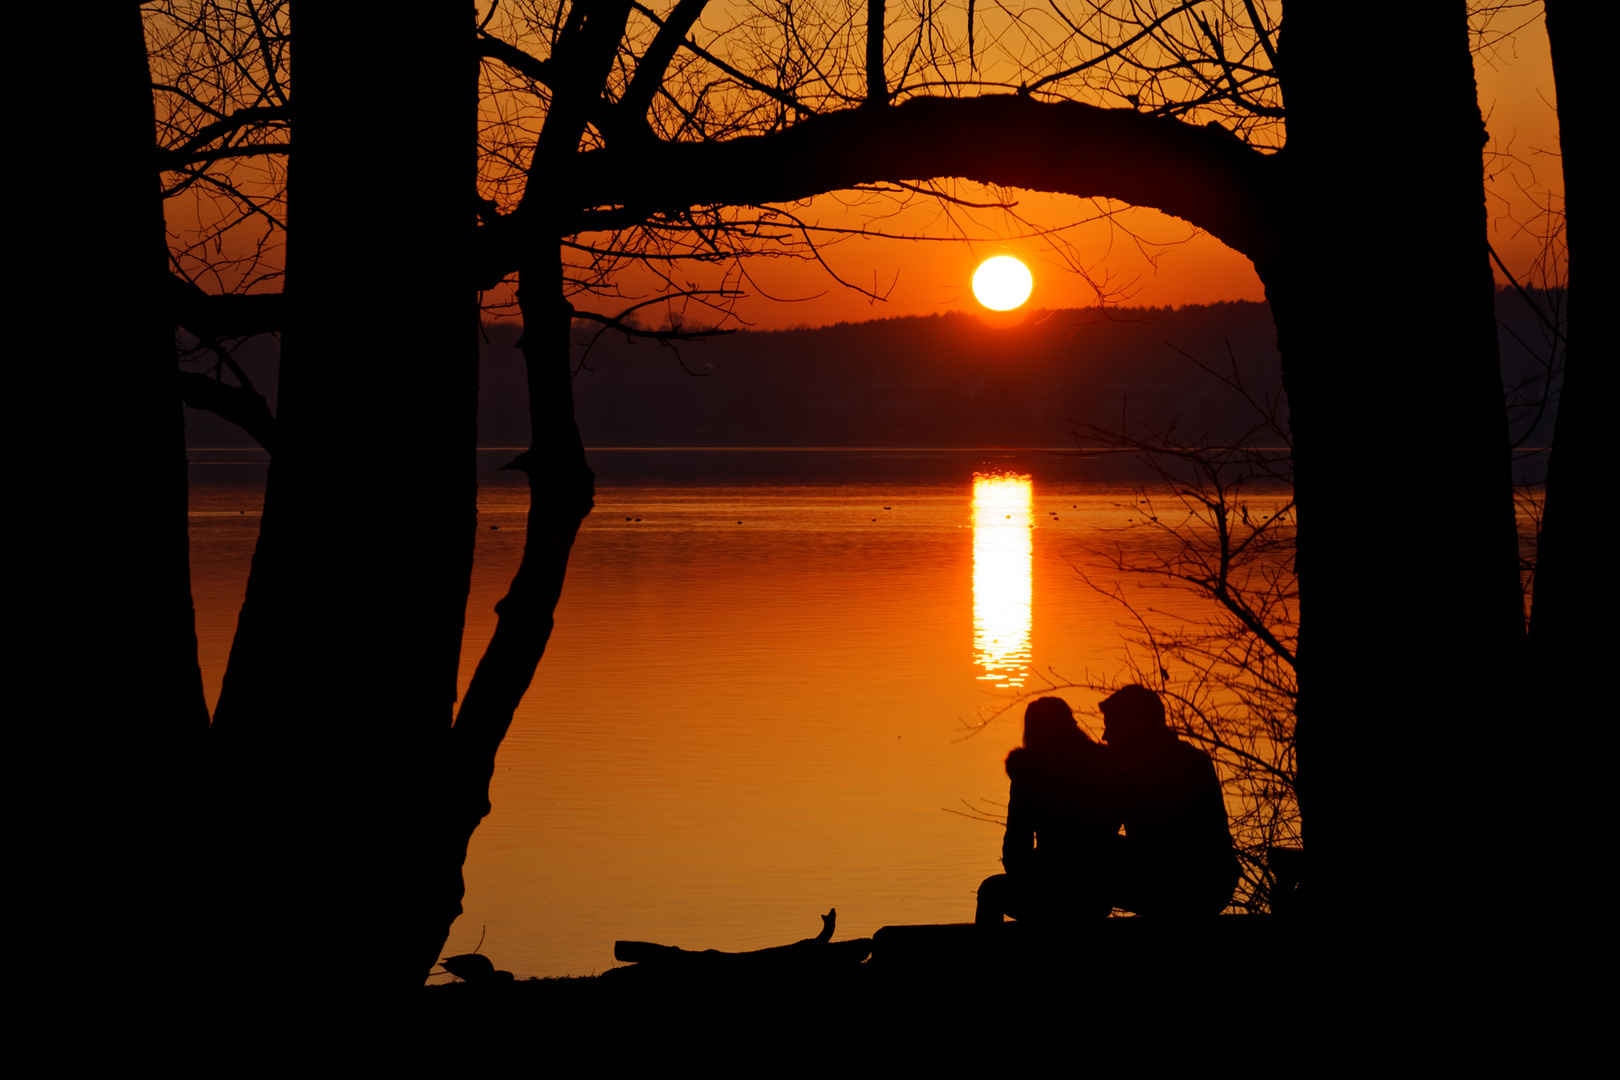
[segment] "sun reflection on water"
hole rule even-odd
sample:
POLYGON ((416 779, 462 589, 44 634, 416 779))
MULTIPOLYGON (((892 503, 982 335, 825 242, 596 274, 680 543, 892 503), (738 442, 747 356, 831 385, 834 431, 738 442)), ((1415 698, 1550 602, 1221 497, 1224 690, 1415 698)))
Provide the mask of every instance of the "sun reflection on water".
POLYGON ((975 473, 973 492, 974 554, 973 565, 974 627, 974 661, 984 670, 979 679, 993 682, 997 689, 1021 688, 1026 680, 1031 654, 1032 589, 1032 478, 1026 474, 998 473, 975 473))

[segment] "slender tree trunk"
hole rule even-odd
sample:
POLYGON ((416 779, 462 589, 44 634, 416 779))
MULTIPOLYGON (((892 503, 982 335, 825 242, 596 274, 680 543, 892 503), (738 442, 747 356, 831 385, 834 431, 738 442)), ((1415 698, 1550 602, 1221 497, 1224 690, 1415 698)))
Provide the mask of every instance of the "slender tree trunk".
POLYGON ((594 500, 594 476, 588 468, 574 414, 570 368, 572 310, 566 298, 558 243, 556 179, 572 166, 591 106, 599 99, 630 10, 627 0, 581 0, 572 10, 553 53, 566 61, 531 162, 524 199, 516 214, 525 239, 519 273, 519 295, 531 425, 531 447, 511 464, 529 475, 530 503, 525 551, 508 593, 497 605, 498 626, 470 685, 451 737, 440 824, 433 837, 438 853, 429 929, 438 947, 461 910, 465 854, 473 832, 490 809, 488 789, 498 748, 548 643, 573 541, 594 500))
POLYGON ((443 782, 445 802, 436 909, 432 928, 440 947, 460 909, 464 888, 462 870, 471 835, 490 810, 489 787, 498 750, 548 644, 573 542, 594 500, 594 477, 588 466, 574 413, 570 370, 572 309, 563 297, 559 262, 541 260, 523 273, 519 299, 525 329, 520 344, 526 363, 532 436, 530 448, 511 464, 528 475, 530 498, 524 553, 508 592, 497 605, 498 623, 456 719, 443 782))
POLYGON ((230 964, 330 949, 342 952, 344 990, 417 986, 433 961, 422 929, 430 915, 436 774, 450 727, 475 532, 476 305, 463 278, 472 256, 476 86, 473 53, 446 45, 471 33, 466 9, 442 6, 388 19, 363 6, 315 5, 298 9, 291 74, 297 96, 289 192, 286 303, 278 430, 259 542, 211 738, 219 802, 228 809, 215 838, 229 871, 217 903, 230 964), (379 70, 366 55, 406 60, 411 109, 375 108, 379 70))

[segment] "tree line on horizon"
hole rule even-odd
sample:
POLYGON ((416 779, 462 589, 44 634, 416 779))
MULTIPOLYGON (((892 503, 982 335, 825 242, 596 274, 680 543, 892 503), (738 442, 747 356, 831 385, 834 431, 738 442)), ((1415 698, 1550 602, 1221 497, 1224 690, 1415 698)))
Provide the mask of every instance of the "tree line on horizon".
MULTIPOLYGON (((746 329, 672 345, 608 334, 584 320, 574 325, 574 398, 586 446, 804 446, 1067 447, 1087 425, 1138 439, 1160 434, 1188 443, 1227 443, 1252 434, 1257 420, 1251 399, 1279 401, 1279 419, 1286 420, 1270 314, 1264 303, 1241 301, 1159 308, 1131 306, 1032 312, 1024 326, 989 326, 972 313, 954 312, 775 330, 746 329), (1249 396, 1221 381, 1236 376, 1249 396)), ((1525 450, 1548 446, 1556 416, 1557 374, 1546 371, 1546 344, 1531 300, 1552 312, 1563 305, 1559 292, 1526 299, 1505 286, 1497 292, 1504 385, 1518 387, 1522 410, 1536 413, 1519 424, 1518 441, 1525 450)), ((530 437, 517 324, 490 320, 480 338, 478 446, 527 446, 530 437)), ((195 448, 254 445, 250 432, 202 409, 187 408, 187 443, 195 448)), ((273 339, 256 339, 234 356, 273 409, 277 356, 273 339)), ((1540 479, 1545 457, 1515 466, 1521 479, 1540 479)), ((1378 311, 1349 304, 1345 318, 1378 318, 1378 311)), ((1407 439, 1424 439, 1423 418, 1415 418, 1407 439)), ((1375 369, 1387 358, 1376 354, 1364 362, 1375 369)))

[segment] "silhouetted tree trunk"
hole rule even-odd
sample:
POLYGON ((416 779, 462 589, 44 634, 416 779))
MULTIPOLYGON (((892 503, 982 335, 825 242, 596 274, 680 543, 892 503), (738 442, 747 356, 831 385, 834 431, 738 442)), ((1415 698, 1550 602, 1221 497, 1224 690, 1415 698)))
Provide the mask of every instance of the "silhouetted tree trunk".
POLYGON ((475 531, 476 303, 466 277, 474 226, 470 203, 475 166, 476 71, 472 51, 444 47, 470 33, 464 8, 440 5, 391 19, 363 5, 301 5, 294 18, 295 154, 290 167, 286 304, 276 441, 258 547, 211 737, 213 776, 224 813, 214 839, 230 870, 217 908, 236 961, 340 949, 346 988, 419 986, 443 942, 430 929, 445 916, 444 873, 436 864, 442 759, 449 736, 475 531), (399 86, 379 86, 376 66, 356 61, 362 48, 402 61, 399 86), (408 89, 409 109, 367 104, 408 89))
POLYGON ((108 577, 91 591, 120 597, 109 655, 97 658, 112 694, 100 719, 117 740, 137 737, 119 715, 131 700, 140 701, 163 722, 140 737, 158 736, 159 748, 141 747, 142 753, 166 754, 178 737, 193 744, 208 724, 197 657, 188 557, 186 475, 183 425, 176 392, 174 335, 164 293, 169 279, 161 188, 149 165, 154 114, 139 8, 131 5, 121 14, 97 21, 94 35, 105 54, 108 84, 118 87, 107 121, 108 148, 94 181, 107 228, 98 230, 97 269, 112 287, 96 302, 101 320, 116 333, 105 346, 111 353, 96 380, 107 407, 97 431, 107 441, 95 451, 115 480, 106 490, 102 513, 117 527, 121 542, 139 545, 142 537, 152 537, 151 552, 124 549, 124 556, 87 562, 81 572, 108 577))
POLYGON ((1275 314, 1294 443, 1300 594, 1299 790, 1317 901, 1336 927, 1367 926, 1380 935, 1418 911, 1444 915, 1427 934, 1430 948, 1456 946, 1498 888, 1503 827, 1480 816, 1500 795, 1495 749, 1511 728, 1503 684, 1517 657, 1524 619, 1517 577, 1509 453, 1487 248, 1481 153, 1484 141, 1462 3, 1410 11, 1375 51, 1345 32, 1341 16, 1316 5, 1290 5, 1279 54, 1288 111, 1288 143, 1281 155, 1289 223, 1277 262, 1256 261, 1275 314), (1378 126, 1376 157, 1363 163, 1353 133, 1368 123, 1368 100, 1356 86, 1392 88, 1397 112, 1378 126), (1400 296, 1384 294, 1391 278, 1404 281, 1400 296))
POLYGON ((1595 297, 1612 296, 1613 273, 1602 253, 1613 250, 1612 214, 1604 208, 1596 172, 1600 155, 1596 102, 1577 85, 1577 71, 1596 71, 1595 45, 1606 37, 1594 10, 1549 0, 1545 14, 1556 85, 1564 189, 1569 282, 1564 372, 1547 483, 1532 602, 1531 636, 1549 692, 1582 685, 1592 672, 1599 636, 1591 630, 1601 617, 1595 604, 1602 591, 1592 588, 1591 577, 1600 565, 1599 540, 1604 534, 1593 425, 1604 396, 1589 364, 1592 342, 1576 312, 1588 310, 1595 297))
POLYGON ((592 106, 599 98, 631 8, 625 0, 582 0, 574 5, 556 45, 556 55, 568 61, 554 76, 552 101, 530 164, 525 195, 516 216, 525 241, 519 269, 519 300, 524 329, 519 343, 525 362, 531 430, 531 447, 510 464, 528 475, 530 498, 524 553, 508 592, 497 605, 498 626, 474 674, 451 737, 439 869, 451 874, 456 908, 441 924, 445 934, 460 908, 463 862, 473 831, 489 811, 488 786, 499 747, 549 641, 573 541, 594 500, 594 476, 588 466, 573 409, 571 359, 572 309, 565 296, 560 257, 558 179, 571 168, 592 106))
POLYGON ((460 908, 463 863, 474 830, 491 809, 488 791, 497 752, 549 641, 571 551, 580 525, 593 507, 594 483, 574 416, 570 366, 572 310, 564 299, 556 261, 525 272, 520 304, 525 329, 520 343, 527 371, 532 446, 509 466, 527 473, 530 495, 524 551, 508 592, 496 606, 498 625, 475 672, 454 727, 444 770, 445 796, 439 855, 434 870, 446 876, 442 893, 456 904, 432 924, 441 944, 460 908))
MULTIPOLYGON (((44 264, 10 286, 23 339, 18 366, 42 383, 11 398, 27 433, 31 417, 68 399, 76 412, 67 437, 18 444, 17 480, 38 477, 46 486, 37 499, 14 493, 16 529, 26 545, 14 581, 14 632, 25 644, 14 674, 36 700, 17 711, 26 738, 44 740, 48 751, 14 759, 44 766, 49 779, 21 780, 39 802, 18 801, 20 838, 32 845, 42 819, 48 840, 38 858, 19 857, 18 879, 32 894, 52 896, 51 925, 74 928, 74 954, 99 971, 136 948, 176 939, 187 920, 175 897, 190 894, 188 839, 196 813, 193 784, 208 719, 198 664, 188 561, 186 466, 173 334, 163 294, 169 271, 160 184, 151 167, 154 116, 141 15, 136 5, 86 19, 74 34, 74 63, 51 77, 55 106, 41 114, 51 129, 18 140, 46 156, 62 145, 61 116, 96 116, 97 159, 60 170, 50 181, 50 204, 71 211, 24 213, 22 249, 36 252, 44 264)), ((151 980, 174 979, 174 972, 157 971, 151 980)))
MULTIPOLYGON (((1601 63, 1596 51, 1608 40, 1606 12, 1547 0, 1546 21, 1556 85, 1564 198, 1568 282, 1563 373, 1534 574, 1530 639, 1533 662, 1527 669, 1524 719, 1535 743, 1535 795, 1562 810, 1554 828, 1537 838, 1555 865, 1584 867, 1607 844, 1610 750, 1615 740, 1602 716, 1612 711, 1612 692, 1599 677, 1611 638, 1604 574, 1608 553, 1602 549, 1611 532, 1604 511, 1609 500, 1599 473, 1601 454, 1595 428, 1611 405, 1598 337, 1594 332, 1599 305, 1615 295, 1613 212, 1604 206, 1600 120, 1597 101, 1587 88, 1601 63)), ((1579 946, 1593 930, 1590 905, 1580 903, 1560 929, 1562 942, 1579 946)))
MULTIPOLYGON (((371 985, 397 989, 422 982, 460 909, 464 852, 487 804, 495 754, 546 646, 573 539, 592 504, 593 482, 573 415, 570 372, 571 309, 563 295, 554 178, 567 169, 618 48, 629 3, 576 4, 557 47, 566 60, 539 144, 519 221, 536 254, 519 269, 533 444, 514 464, 531 476, 531 505, 525 553, 459 714, 450 722, 473 539, 474 308, 463 285, 470 265, 472 152, 473 61, 414 73, 413 93, 436 108, 408 114, 410 131, 347 126, 366 90, 346 54, 364 19, 327 12, 299 14, 292 73, 299 87, 290 188, 287 314, 276 438, 261 539, 214 729, 214 744, 250 843, 237 870, 245 938, 279 937, 286 948, 308 949, 320 924, 343 924, 345 964, 371 985), (357 312, 410 332, 409 371, 382 373, 337 332, 357 312), (421 145, 409 181, 358 192, 344 164, 365 146, 421 145), (348 478, 327 466, 339 431, 372 448, 381 468, 362 492, 390 512, 374 525, 362 517, 348 478), (361 560, 333 559, 334 525, 350 519, 367 531, 361 560), (344 254, 365 250, 379 268, 411 267, 410 276, 378 272, 358 291, 344 254), (299 909, 315 887, 333 894, 322 909, 299 909), (260 897, 251 888, 268 873, 273 886, 260 897)), ((383 44, 390 53, 443 57, 456 25, 416 21, 383 44)))
MULTIPOLYGON (((421 983, 460 910, 466 848, 488 805, 495 755, 548 641, 571 546, 595 493, 573 412, 570 363, 572 310, 563 291, 557 180, 568 170, 620 44, 631 5, 613 0, 572 6, 548 77, 557 84, 518 221, 531 244, 519 270, 533 444, 513 465, 531 476, 531 507, 524 555, 460 713, 450 720, 473 541, 474 312, 470 290, 471 194, 476 53, 455 62, 454 21, 416 19, 381 33, 360 14, 299 10, 292 74, 299 88, 290 186, 288 279, 276 316, 285 326, 276 444, 258 550, 211 739, 221 891, 216 913, 226 963, 317 948, 321 926, 341 926, 340 953, 345 985, 397 989, 421 983), (380 117, 359 107, 371 89, 351 53, 359 39, 383 53, 441 61, 411 70, 413 107, 380 117), (358 314, 388 333, 405 327, 409 344, 387 343, 407 370, 385 371, 349 336, 358 314), (339 436, 358 444, 380 467, 355 495, 348 471, 330 468, 339 436), (412 146, 408 175, 359 174, 347 166, 381 146, 412 146), (340 538, 348 522, 359 532, 347 558, 340 538)), ((655 44, 629 96, 645 108, 677 43, 704 5, 687 0, 655 44)), ((225 306, 185 294, 189 319, 226 318, 225 306)), ((268 418, 232 400, 219 410, 271 430, 268 418)), ((237 317, 264 318, 264 304, 237 304, 237 317)), ((290 968, 255 974, 267 979, 303 977, 290 968)))

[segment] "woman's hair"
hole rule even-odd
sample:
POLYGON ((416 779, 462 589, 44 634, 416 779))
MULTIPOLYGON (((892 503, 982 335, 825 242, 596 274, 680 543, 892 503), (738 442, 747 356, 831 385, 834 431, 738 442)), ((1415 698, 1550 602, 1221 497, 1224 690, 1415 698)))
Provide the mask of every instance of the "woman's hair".
POLYGON ((1042 697, 1030 703, 1026 710, 1024 721, 1023 745, 1027 748, 1038 750, 1073 745, 1077 742, 1092 743, 1090 737, 1080 729, 1067 702, 1056 697, 1042 697))

